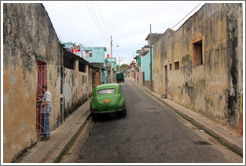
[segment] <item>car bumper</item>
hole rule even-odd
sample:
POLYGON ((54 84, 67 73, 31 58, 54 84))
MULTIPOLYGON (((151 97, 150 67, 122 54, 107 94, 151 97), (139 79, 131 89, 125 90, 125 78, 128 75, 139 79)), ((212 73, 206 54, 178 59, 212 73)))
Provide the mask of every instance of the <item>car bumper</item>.
POLYGON ((96 114, 106 114, 110 113, 121 112, 125 110, 124 108, 119 108, 121 109, 113 110, 109 110, 105 111, 103 110, 91 111, 91 113, 96 114))

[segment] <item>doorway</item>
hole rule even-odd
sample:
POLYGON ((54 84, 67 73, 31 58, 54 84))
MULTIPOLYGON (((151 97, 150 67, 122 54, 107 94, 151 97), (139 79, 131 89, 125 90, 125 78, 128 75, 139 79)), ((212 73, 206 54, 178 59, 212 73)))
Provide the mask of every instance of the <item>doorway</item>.
POLYGON ((167 73, 168 75, 167 70, 167 64, 164 68, 165 72, 163 73, 165 74, 164 77, 164 84, 165 90, 165 94, 167 94, 168 88, 168 78, 167 73))
POLYGON ((43 90, 43 85, 47 85, 47 64, 45 62, 41 61, 37 61, 37 70, 38 68, 37 77, 37 85, 36 102, 36 129, 38 140, 41 137, 44 131, 43 122, 43 116, 41 112, 41 107, 43 95, 42 88, 43 90))

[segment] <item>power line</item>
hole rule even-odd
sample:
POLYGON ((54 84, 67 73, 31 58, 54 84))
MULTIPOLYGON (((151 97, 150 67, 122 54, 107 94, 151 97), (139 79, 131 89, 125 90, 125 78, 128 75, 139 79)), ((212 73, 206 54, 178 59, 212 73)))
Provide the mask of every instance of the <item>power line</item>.
MULTIPOLYGON (((92 4, 90 4, 92 11, 97 21, 99 26, 101 29, 104 35, 105 35, 105 33, 104 29, 101 25, 100 20, 98 18, 96 13, 92 4)), ((108 37, 103 36, 106 38, 108 37)))
MULTIPOLYGON (((107 24, 105 22, 102 14, 99 7, 98 7, 97 3, 95 3, 97 8, 99 12, 100 17, 101 15, 102 21, 104 24, 106 29, 107 30, 103 32, 107 32, 109 37, 110 35, 110 34, 108 30, 107 24)), ((120 46, 120 47, 126 50, 131 51, 133 51, 121 45, 120 46)), ((117 45, 120 45, 113 40, 111 41, 115 43, 115 45, 119 46, 117 45)), ((102 26, 101 27, 100 25, 101 29, 103 29, 102 26)), ((98 17, 97 20, 99 20, 98 17)))
MULTIPOLYGON (((97 8, 100 14, 99 14, 101 17, 106 29, 106 31, 104 29, 100 22, 100 20, 99 20, 95 11, 91 3, 89 8, 89 5, 86 3, 88 9, 98 29, 101 35, 104 39, 107 43, 108 42, 107 39, 107 37, 111 36, 109 35, 109 32, 107 26, 105 22, 102 14, 97 4, 96 5, 97 8), (108 36, 104 34, 106 34, 105 32, 107 32, 108 34, 108 36)), ((120 46, 120 47, 127 51, 131 51, 131 52, 134 50, 125 47, 121 45, 120 46)), ((113 40, 111 41, 115 43, 115 45, 120 45, 113 40)))
POLYGON ((98 5, 96 4, 98 3, 95 3, 97 8, 99 12, 100 17, 101 16, 103 24, 104 23, 106 30, 106 31, 108 34, 109 37, 110 35, 109 30, 107 29, 109 29, 105 21, 100 9, 98 5))
POLYGON ((97 27, 104 40, 107 42, 107 40, 105 40, 105 36, 104 36, 102 31, 99 27, 95 18, 91 11, 91 9, 90 9, 88 4, 86 3, 88 9, 97 27))
POLYGON ((170 29, 173 29, 175 27, 181 22, 191 13, 202 3, 199 3, 195 8, 190 11, 187 15, 174 26, 170 29))

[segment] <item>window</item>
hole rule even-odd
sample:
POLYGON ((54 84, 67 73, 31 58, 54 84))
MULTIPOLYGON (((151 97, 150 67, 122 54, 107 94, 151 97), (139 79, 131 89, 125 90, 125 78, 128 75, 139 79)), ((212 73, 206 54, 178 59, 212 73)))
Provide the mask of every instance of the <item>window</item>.
POLYGON ((83 53, 83 55, 85 58, 92 57, 92 50, 84 50, 83 53))
POLYGON ((92 50, 86 50, 85 53, 86 54, 85 57, 92 57, 92 50))
POLYGON ((196 65, 202 65, 203 63, 202 48, 202 40, 199 41, 194 43, 193 44, 193 59, 192 57, 193 66, 196 65))
POLYGON ((69 58, 64 56, 64 67, 70 69, 75 69, 75 60, 69 58))
POLYGON ((86 64, 83 64, 83 62, 79 62, 79 71, 84 72, 86 72, 86 64))
POLYGON ((98 95, 107 94, 112 94, 116 92, 116 90, 112 88, 110 89, 103 89, 98 91, 97 93, 98 95))
POLYGON ((174 63, 175 70, 179 70, 179 61, 178 61, 174 63))
POLYGON ((170 71, 172 71, 172 64, 170 64, 170 71))

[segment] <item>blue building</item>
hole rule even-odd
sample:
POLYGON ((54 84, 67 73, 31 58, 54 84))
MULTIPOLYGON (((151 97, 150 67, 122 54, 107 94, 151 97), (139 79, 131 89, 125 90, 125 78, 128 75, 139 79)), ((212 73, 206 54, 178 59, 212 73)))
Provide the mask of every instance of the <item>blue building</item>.
POLYGON ((106 79, 107 75, 105 61, 105 52, 107 51, 106 47, 84 47, 82 52, 83 54, 83 58, 95 67, 97 67, 101 69, 100 82, 102 82, 106 83, 106 79))
MULTIPOLYGON (((144 81, 150 81, 150 51, 148 51, 148 53, 142 55, 141 71, 142 72, 144 73, 144 81)), ((153 79, 153 64, 152 66, 152 81, 153 79)), ((152 49, 152 56, 153 54, 153 47, 152 49)), ((153 55, 152 57, 152 64, 153 62, 153 55)))
MULTIPOLYGON (((112 58, 112 66, 113 70, 116 70, 117 68, 116 58, 112 58)), ((107 66, 111 66, 111 58, 106 58, 105 61, 106 66, 109 65, 107 66)))
MULTIPOLYGON (((106 78, 107 80, 107 82, 111 82, 111 77, 110 79, 111 75, 111 72, 110 74, 111 70, 111 58, 109 57, 108 56, 105 60, 105 64, 107 72, 108 77, 106 78)), ((117 65, 116 58, 114 57, 112 57, 112 69, 113 73, 112 71, 113 75, 113 81, 117 81, 115 79, 115 77, 117 70, 118 66, 117 65)))
POLYGON ((141 61, 141 71, 140 80, 139 82, 148 88, 151 89, 153 88, 154 72, 153 71, 154 65, 155 65, 153 61, 153 55, 154 55, 153 48, 154 43, 160 39, 163 35, 162 33, 151 33, 150 35, 149 33, 145 40, 148 41, 148 45, 145 45, 140 52, 141 56, 142 56, 141 61), (151 68, 152 74, 152 80, 151 82, 151 77, 150 68, 151 60, 152 62, 152 70, 151 68), (152 58, 150 58, 151 56, 152 58))
POLYGON ((68 51, 72 52, 72 53, 81 57, 82 57, 82 47, 83 49, 82 45, 78 44, 80 45, 76 45, 76 44, 71 42, 65 43, 62 42, 61 44, 63 44, 68 51))
POLYGON ((96 63, 101 64, 101 63, 105 64, 105 52, 107 51, 106 47, 84 47, 83 50, 83 58, 89 62, 92 63, 96 63))

